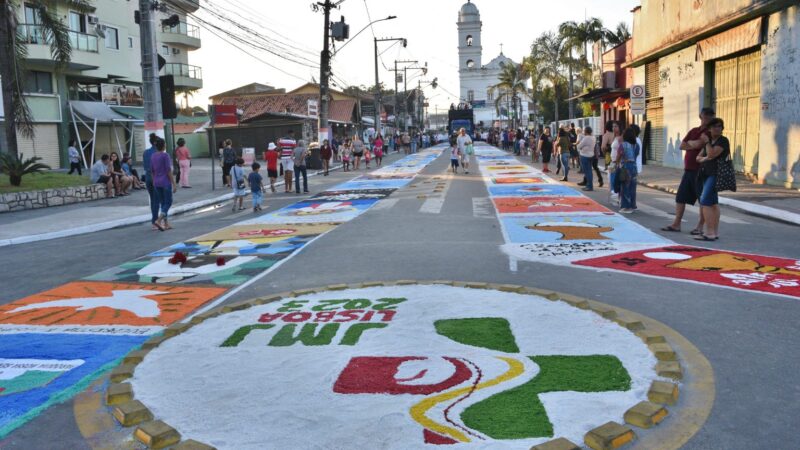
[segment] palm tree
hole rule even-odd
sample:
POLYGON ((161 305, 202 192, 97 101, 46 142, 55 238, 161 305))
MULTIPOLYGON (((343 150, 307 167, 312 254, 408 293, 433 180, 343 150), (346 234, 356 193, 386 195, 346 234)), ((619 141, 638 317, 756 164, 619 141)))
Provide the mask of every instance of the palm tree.
MULTIPOLYGON (((606 32, 600 19, 596 18, 590 18, 580 22, 569 21, 562 23, 559 27, 559 32, 564 38, 567 49, 571 60, 573 49, 580 52, 581 60, 576 62, 572 62, 568 63, 569 75, 568 95, 571 99, 574 95, 574 79, 573 74, 577 66, 588 66, 588 50, 589 42, 596 42, 602 40, 606 32)), ((574 118, 574 103, 572 99, 569 102, 569 119, 574 118)), ((582 77, 583 81, 582 89, 586 89, 587 85, 586 81, 586 77, 582 77)))
MULTIPOLYGON (((31 113, 23 93, 23 88, 26 75, 25 63, 27 58, 27 50, 28 36, 34 33, 50 46, 50 53, 58 68, 63 68, 70 62, 72 50, 68 27, 59 17, 56 11, 57 0, 25 0, 24 5, 35 10, 39 19, 35 31, 25 29, 25 25, 18 23, 18 11, 23 3, 18 0, 0 0, 0 61, 0 77, 2 81, 3 104, 5 115, 5 133, 8 154, 17 155, 17 129, 23 136, 34 138, 34 132, 31 113)), ((89 0, 70 0, 70 9, 81 12, 90 12, 92 8, 89 0)))
POLYGON ((502 94, 497 96, 495 103, 496 110, 500 115, 500 106, 504 95, 510 95, 512 99, 512 105, 516 116, 513 123, 513 127, 516 128, 517 121, 520 116, 522 108, 517 108, 521 106, 520 99, 520 95, 530 98, 530 94, 527 88, 527 81, 529 76, 526 71, 524 65, 519 65, 508 63, 503 66, 501 72, 498 77, 499 82, 489 87, 489 91, 493 93, 495 90, 500 90, 502 94))
POLYGON ((532 45, 530 58, 535 62, 540 74, 540 79, 549 81, 554 87, 554 96, 555 102, 554 109, 555 115, 554 120, 559 121, 559 109, 558 105, 559 101, 556 88, 564 82, 564 72, 567 66, 568 59, 564 36, 551 32, 546 32, 536 39, 532 45))
POLYGON ((620 22, 614 31, 609 30, 605 30, 604 37, 604 41, 610 45, 611 47, 615 47, 625 42, 631 38, 631 33, 628 26, 625 22, 620 22))
MULTIPOLYGON (((522 65, 525 72, 529 77, 531 82, 531 88, 530 95, 532 99, 537 105, 541 103, 540 98, 540 88, 544 77, 543 62, 540 58, 536 58, 531 55, 523 58, 522 65)), ((538 115, 538 106, 536 112, 538 115)))

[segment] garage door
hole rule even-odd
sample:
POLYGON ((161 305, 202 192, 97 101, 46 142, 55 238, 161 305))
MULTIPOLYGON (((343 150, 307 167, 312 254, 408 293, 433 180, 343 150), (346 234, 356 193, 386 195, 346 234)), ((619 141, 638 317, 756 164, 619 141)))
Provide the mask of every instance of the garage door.
POLYGON ((22 154, 27 158, 37 156, 42 158, 41 162, 48 165, 53 168, 61 168, 58 134, 58 126, 55 124, 34 124, 35 136, 33 139, 26 137, 21 133, 17 133, 18 147, 18 152, 22 154))
POLYGON ((761 56, 760 52, 753 52, 744 55, 715 61, 714 93, 715 107, 718 116, 724 120, 726 128, 724 134, 730 140, 736 171, 757 175, 758 170, 760 117, 761 56))

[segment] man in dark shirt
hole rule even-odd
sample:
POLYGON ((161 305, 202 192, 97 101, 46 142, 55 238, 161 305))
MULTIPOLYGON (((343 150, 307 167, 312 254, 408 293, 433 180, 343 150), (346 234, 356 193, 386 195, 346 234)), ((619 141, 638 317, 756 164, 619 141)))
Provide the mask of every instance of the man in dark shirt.
MULTIPOLYGON (((702 109, 699 116, 701 123, 699 127, 694 128, 687 133, 680 145, 680 149, 685 151, 684 162, 684 172, 676 196, 676 211, 673 223, 661 229, 662 231, 679 232, 687 203, 693 206, 699 198, 701 189, 698 178, 699 165, 696 160, 697 156, 709 140, 707 126, 709 122, 715 117, 715 110, 707 107, 702 109)), ((690 234, 696 235, 702 235, 705 220, 701 212, 698 224, 690 234)))

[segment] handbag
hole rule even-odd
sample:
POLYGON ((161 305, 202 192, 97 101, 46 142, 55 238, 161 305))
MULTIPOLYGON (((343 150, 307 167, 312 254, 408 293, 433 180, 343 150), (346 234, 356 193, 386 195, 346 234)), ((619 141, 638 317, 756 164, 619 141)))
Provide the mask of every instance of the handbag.
POLYGON ((730 157, 718 162, 717 175, 715 185, 717 192, 728 191, 736 192, 737 188, 736 183, 735 171, 730 157))
POLYGON ((240 179, 236 176, 236 172, 235 168, 233 169, 234 177, 236 182, 236 186, 237 190, 242 190, 246 188, 245 182, 244 179, 240 179))
POLYGON ((631 179, 630 171, 625 167, 624 166, 620 166, 618 170, 618 173, 617 177, 621 183, 628 183, 631 179))

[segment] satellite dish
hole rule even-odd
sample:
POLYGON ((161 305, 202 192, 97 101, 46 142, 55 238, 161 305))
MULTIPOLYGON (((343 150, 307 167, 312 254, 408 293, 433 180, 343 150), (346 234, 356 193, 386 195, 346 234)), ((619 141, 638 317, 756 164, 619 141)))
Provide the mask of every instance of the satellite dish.
POLYGON ((105 32, 106 27, 103 25, 98 24, 96 25, 95 26, 95 32, 99 37, 104 38, 106 37, 105 32))

